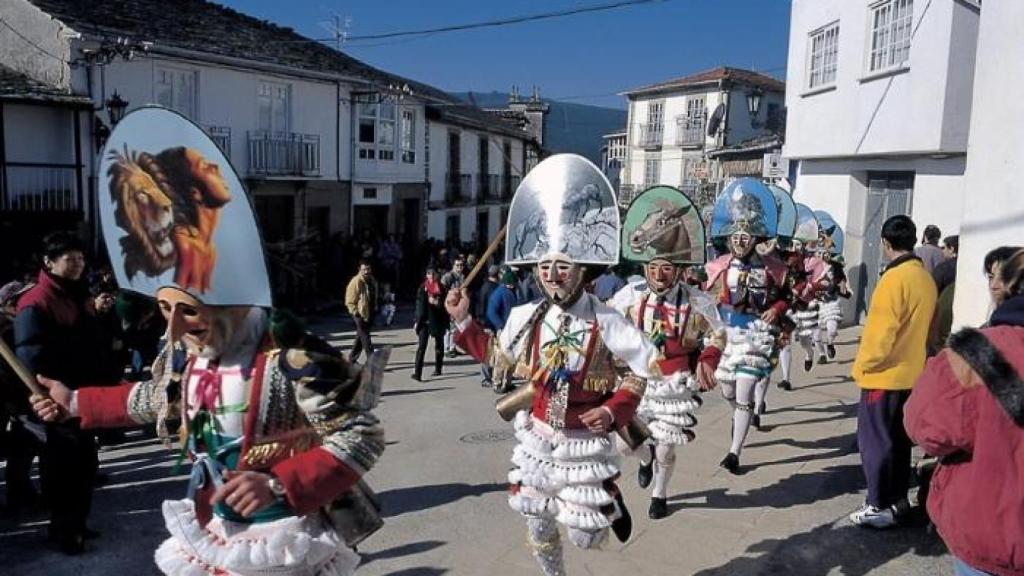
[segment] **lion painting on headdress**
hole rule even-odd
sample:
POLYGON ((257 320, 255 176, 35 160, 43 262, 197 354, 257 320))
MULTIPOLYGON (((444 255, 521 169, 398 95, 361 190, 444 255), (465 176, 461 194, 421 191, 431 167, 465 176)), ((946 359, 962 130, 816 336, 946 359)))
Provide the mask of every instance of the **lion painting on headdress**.
POLYGON ((175 282, 182 287, 203 293, 211 289, 217 254, 213 237, 220 220, 220 213, 224 205, 231 200, 230 190, 216 163, 208 161, 202 153, 192 148, 174 146, 154 155, 143 152, 129 156, 115 152, 117 161, 111 168, 111 194, 117 204, 116 222, 129 234, 120 241, 125 254, 125 269, 129 279, 140 271, 149 276, 157 276, 176 264, 175 282))
POLYGON ((172 201, 151 175, 153 157, 145 153, 129 154, 126 147, 124 154, 114 150, 110 155, 115 162, 108 171, 110 178, 110 194, 117 207, 115 218, 118 226, 129 233, 119 241, 125 256, 125 272, 130 280, 140 271, 148 276, 157 276, 174 265, 177 257, 176 250, 171 238, 174 221, 174 211, 172 201))

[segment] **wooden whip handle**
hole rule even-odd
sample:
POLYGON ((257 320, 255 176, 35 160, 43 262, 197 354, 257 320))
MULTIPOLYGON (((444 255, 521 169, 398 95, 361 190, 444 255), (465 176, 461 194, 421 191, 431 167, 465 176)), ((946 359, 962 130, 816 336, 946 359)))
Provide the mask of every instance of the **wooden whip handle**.
POLYGON ((507 222, 497 233, 492 240, 484 253, 480 258, 474 267, 465 278, 463 282, 463 287, 468 287, 479 273, 483 269, 504 240, 506 235, 507 227, 507 222))
POLYGON ((0 354, 3 358, 14 371, 18 377, 31 392, 33 395, 48 396, 48 391, 38 383, 36 379, 22 363, 17 357, 13 350, 0 338, 0 354))

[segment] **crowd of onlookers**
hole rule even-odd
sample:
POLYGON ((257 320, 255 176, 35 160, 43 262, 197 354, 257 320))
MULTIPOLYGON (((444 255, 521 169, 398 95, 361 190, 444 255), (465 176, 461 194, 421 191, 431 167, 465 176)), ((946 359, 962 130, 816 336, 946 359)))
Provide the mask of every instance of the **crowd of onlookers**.
POLYGON ((916 247, 916 227, 908 216, 895 216, 886 221, 881 232, 883 249, 889 261, 872 296, 852 375, 862 390, 858 411, 857 441, 868 486, 867 503, 849 516, 853 523, 883 529, 897 524, 908 514, 912 447, 915 443, 938 462, 927 460, 918 468, 921 486, 918 497, 954 556, 957 575, 1024 575, 1024 380, 1024 251, 1019 247, 997 247, 987 254, 982 272, 988 279, 992 313, 981 329, 965 328, 950 335, 959 238, 949 235, 939 248, 940 231, 932 225, 925 228, 921 245, 916 247))

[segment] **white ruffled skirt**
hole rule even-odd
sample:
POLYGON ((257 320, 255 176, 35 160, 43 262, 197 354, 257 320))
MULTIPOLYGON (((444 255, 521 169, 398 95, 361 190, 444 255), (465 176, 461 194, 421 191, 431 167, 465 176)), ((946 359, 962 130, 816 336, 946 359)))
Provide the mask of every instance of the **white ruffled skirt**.
POLYGON ((772 367, 770 358, 772 354, 776 339, 771 332, 771 326, 761 320, 754 320, 745 328, 727 327, 728 341, 715 374, 716 379, 722 382, 731 383, 735 382, 738 373, 746 374, 757 378, 761 378, 771 373, 772 367))
POLYGON ((637 410, 637 415, 646 422, 653 438, 658 444, 683 445, 693 440, 695 434, 689 429, 697 425, 697 421, 693 414, 702 403, 697 393, 698 387, 694 379, 688 373, 678 372, 662 379, 648 380, 646 390, 637 410))
POLYGON ((515 418, 515 433, 519 443, 514 450, 512 460, 516 467, 508 475, 509 482, 520 487, 509 497, 509 506, 526 516, 554 519, 569 528, 587 531, 599 531, 609 527, 616 516, 608 516, 600 509, 614 503, 614 497, 604 486, 604 482, 619 474, 618 458, 613 443, 607 435, 596 435, 585 429, 555 430, 545 423, 531 416, 528 411, 520 411, 515 418))
POLYGON ((172 576, 204 576, 213 575, 248 576, 268 575, 281 576, 351 576, 359 563, 359 556, 343 542, 325 520, 315 515, 301 517, 292 516, 271 522, 251 524, 238 523, 215 517, 204 527, 200 526, 195 514, 193 501, 189 499, 164 501, 163 506, 164 519, 171 535, 155 552, 155 562, 163 573, 172 576))
POLYGON ((792 311, 787 314, 792 318, 796 325, 794 335, 799 338, 811 338, 819 325, 819 310, 816 302, 811 304, 809 310, 799 311, 792 311))
POLYGON ((819 301, 819 307, 818 326, 824 329, 829 321, 834 321, 838 324, 842 322, 843 316, 840 301, 837 299, 832 301, 819 301))

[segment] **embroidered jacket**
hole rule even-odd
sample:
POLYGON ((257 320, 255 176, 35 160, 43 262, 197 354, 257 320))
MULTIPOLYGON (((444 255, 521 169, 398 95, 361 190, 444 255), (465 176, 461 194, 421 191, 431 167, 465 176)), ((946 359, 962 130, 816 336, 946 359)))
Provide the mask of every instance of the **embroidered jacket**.
POLYGON ((644 380, 659 376, 658 351, 646 336, 616 311, 585 292, 572 306, 565 310, 553 305, 549 308, 540 301, 514 307, 505 328, 496 335, 498 346, 476 321, 470 321, 459 327, 456 343, 481 362, 492 362, 491 354, 499 354, 495 361, 516 366, 517 373, 529 378, 536 392, 533 399, 532 415, 557 428, 585 428, 578 416, 593 408, 603 406, 611 412, 617 427, 625 426, 631 421, 644 391, 644 380), (551 383, 561 375, 568 379, 568 386, 563 389, 551 383), (616 369, 615 360, 623 362, 629 368, 620 374, 616 369), (539 318, 534 317, 540 305, 547 308, 539 318))
POLYGON ((186 436, 197 404, 213 377, 223 389, 215 391, 219 421, 243 437, 238 469, 271 472, 283 483, 289 508, 300 516, 325 508, 338 531, 351 545, 373 532, 381 524, 371 492, 359 480, 374 465, 384 449, 384 437, 377 418, 369 411, 375 401, 366 401, 367 388, 380 385, 368 382, 386 356, 374 356, 361 373, 354 370, 345 360, 334 354, 297 349, 260 348, 250 368, 237 377, 238 367, 211 366, 205 359, 187 358, 183 374, 161 387, 158 374, 154 380, 140 383, 124 383, 115 387, 87 387, 79 390, 77 404, 83 428, 121 427, 154 422, 165 406, 182 415, 183 432, 186 436), (224 413, 234 413, 238 419, 238 431, 235 426, 224 413), (228 381, 236 376, 240 384, 231 392, 228 381), (185 383, 183 395, 176 381, 185 383))
POLYGON ((658 296, 651 291, 646 282, 627 284, 607 303, 617 310, 649 336, 660 352, 659 365, 661 371, 665 376, 681 372, 691 372, 698 361, 707 362, 712 369, 716 369, 724 344, 724 334, 720 330, 723 326, 713 298, 697 289, 680 282, 665 294, 662 303, 658 304, 658 296), (708 345, 704 347, 705 337, 709 338, 708 345))
POLYGON ((730 286, 729 276, 734 264, 735 257, 731 254, 725 254, 706 264, 708 279, 704 286, 705 290, 717 296, 720 304, 731 306, 742 312, 759 314, 770 308, 776 309, 780 318, 789 307, 785 294, 787 290, 787 265, 772 255, 764 256, 754 254, 747 269, 743 275, 739 286, 730 286))

